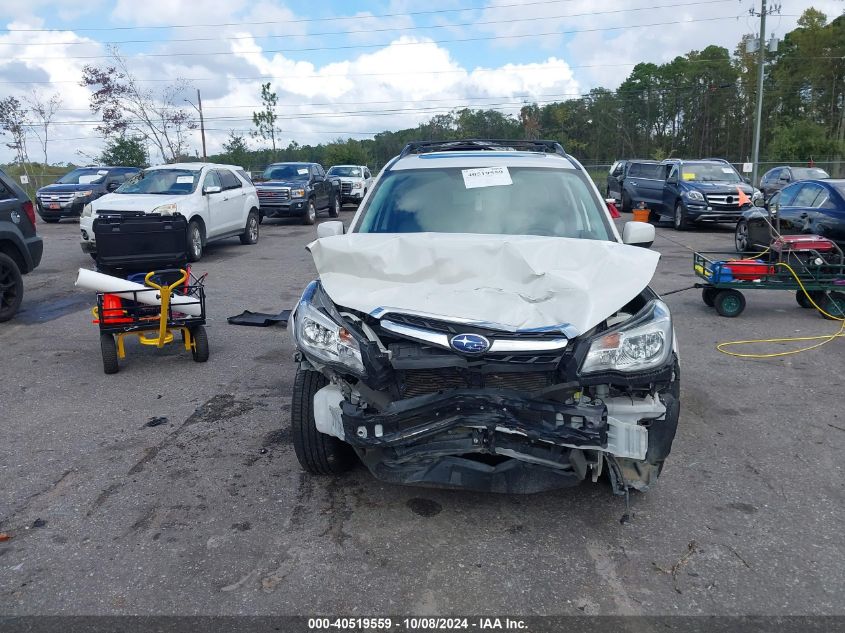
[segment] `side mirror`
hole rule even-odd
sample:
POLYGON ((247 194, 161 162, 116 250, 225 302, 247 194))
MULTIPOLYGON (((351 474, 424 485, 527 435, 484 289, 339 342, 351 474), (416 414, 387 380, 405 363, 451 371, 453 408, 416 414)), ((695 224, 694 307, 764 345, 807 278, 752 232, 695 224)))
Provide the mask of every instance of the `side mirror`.
POLYGON ((219 186, 207 186, 203 188, 203 194, 206 195, 211 194, 218 193, 222 191, 222 188, 219 186))
POLYGON ((629 221, 624 225, 623 232, 623 243, 628 245, 637 246, 648 248, 652 245, 656 234, 655 227, 649 223, 633 221, 629 221))
POLYGON ((751 178, 746 176, 745 176, 741 179, 747 184, 751 184, 751 178))
POLYGON ((120 183, 116 182, 111 182, 106 185, 106 187, 107 191, 112 192, 116 190, 120 185, 120 183))
POLYGON ((345 228, 342 221, 328 221, 318 225, 317 230, 317 239, 339 235, 343 235, 345 231, 345 228))

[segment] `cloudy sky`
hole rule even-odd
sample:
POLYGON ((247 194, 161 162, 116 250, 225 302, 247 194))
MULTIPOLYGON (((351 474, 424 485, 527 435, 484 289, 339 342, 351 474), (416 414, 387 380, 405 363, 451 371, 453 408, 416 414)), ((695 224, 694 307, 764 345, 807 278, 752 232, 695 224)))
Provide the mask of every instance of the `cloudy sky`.
MULTIPOLYGON (((39 94, 43 99, 59 92, 62 102, 52 133, 50 161, 80 161, 77 150, 97 155, 103 146, 88 106, 89 90, 78 86, 84 64, 107 65, 108 44, 117 45, 137 78, 155 92, 180 77, 202 92, 210 154, 219 150, 230 130, 249 133, 252 111, 258 109, 261 82, 270 81, 278 94, 283 146, 293 139, 304 145, 349 136, 363 138, 381 130, 405 128, 457 107, 492 107, 513 114, 526 101, 547 102, 576 97, 596 86, 616 88, 637 61, 661 62, 713 43, 732 49, 744 33, 756 32, 758 22, 747 13, 760 0, 617 0, 611 3, 582 0, 457 0, 347 2, 340 0, 309 1, 237 0, 84 0, 0 0, 0 97, 39 94)), ((845 9, 842 0, 781 0, 782 15, 770 18, 768 30, 781 35, 793 28, 800 13, 812 5, 833 18, 845 9)), ((11 151, 0 146, 0 163, 12 160, 11 151)), ((30 155, 39 156, 34 137, 30 155)), ((200 147, 197 132, 191 147, 200 147)), ((195 90, 184 95, 195 101, 195 90)))

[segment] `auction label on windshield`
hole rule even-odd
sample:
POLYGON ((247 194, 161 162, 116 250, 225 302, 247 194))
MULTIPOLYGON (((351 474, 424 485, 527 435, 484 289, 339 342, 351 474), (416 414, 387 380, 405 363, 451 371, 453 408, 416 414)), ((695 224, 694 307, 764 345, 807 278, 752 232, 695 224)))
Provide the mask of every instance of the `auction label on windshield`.
POLYGON ((484 187, 512 185, 512 181, 507 167, 492 167, 469 169, 462 170, 464 182, 467 189, 484 187))

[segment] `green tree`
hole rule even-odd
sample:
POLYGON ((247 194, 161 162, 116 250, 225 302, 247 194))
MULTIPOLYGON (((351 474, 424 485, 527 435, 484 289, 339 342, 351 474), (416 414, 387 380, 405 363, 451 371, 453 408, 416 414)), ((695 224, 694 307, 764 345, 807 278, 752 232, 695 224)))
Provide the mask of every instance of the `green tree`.
POLYGON ((324 154, 323 161, 327 167, 340 164, 367 165, 370 159, 369 155, 364 149, 359 141, 350 138, 345 141, 340 139, 326 145, 324 154))
POLYGON ((145 146, 142 137, 132 136, 110 137, 102 154, 100 155, 99 160, 103 165, 114 166, 123 166, 138 167, 142 168, 148 166, 148 158, 145 146))
POLYGON ((779 161, 806 162, 841 154, 845 149, 840 141, 829 136, 825 127, 821 124, 806 120, 800 120, 777 126, 774 130, 768 148, 769 155, 779 161))
POLYGON ((249 169, 251 168, 250 151, 244 136, 237 134, 233 129, 229 134, 227 141, 223 145, 224 155, 226 162, 249 169))
POLYGON ((273 157, 276 158, 276 138, 281 129, 276 126, 277 116, 275 112, 278 98, 276 92, 271 90, 271 83, 262 84, 261 90, 262 110, 253 113, 253 123, 257 129, 252 133, 255 138, 260 138, 266 141, 270 141, 273 157))

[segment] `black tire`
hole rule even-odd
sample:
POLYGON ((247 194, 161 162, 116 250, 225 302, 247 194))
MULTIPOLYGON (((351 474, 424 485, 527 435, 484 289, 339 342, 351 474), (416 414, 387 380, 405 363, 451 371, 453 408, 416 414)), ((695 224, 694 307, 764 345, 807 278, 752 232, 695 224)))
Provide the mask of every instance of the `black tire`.
POLYGON ((47 223, 48 224, 54 224, 60 222, 60 218, 48 218, 42 217, 43 222, 47 223))
MULTIPOLYGON (((797 290, 795 295, 796 301, 801 308, 808 309, 813 309, 813 306, 809 299, 802 289, 797 290)), ((810 294, 815 302, 819 304, 818 298, 811 292, 810 294)))
POLYGON ((334 218, 339 217, 340 213, 341 206, 340 197, 336 194, 333 198, 329 208, 329 217, 334 218))
POLYGON ((248 215, 243 233, 239 237, 241 244, 246 245, 253 245, 257 243, 259 238, 259 225, 260 223, 258 214, 255 210, 251 210, 248 215))
POLYGON ((119 364, 116 343, 112 334, 102 333, 100 336, 100 342, 104 373, 107 374, 116 374, 119 370, 119 364))
POLYGON ((744 296, 740 291, 730 289, 721 290, 714 296, 714 306, 718 314, 725 317, 731 318, 739 316, 745 310, 746 302, 744 296))
POLYGON ((714 307, 715 303, 715 298, 719 291, 717 288, 712 288, 708 287, 702 289, 702 299, 705 304, 709 307, 714 307))
POLYGON ((305 214, 303 217, 303 224, 308 225, 312 225, 316 222, 316 218, 317 214, 316 207, 313 199, 309 199, 305 214))
POLYGON ((689 227, 689 223, 683 204, 679 199, 676 203, 673 215, 673 225, 676 231, 687 231, 689 227))
POLYGON ((0 322, 4 322, 10 320, 17 312, 21 304, 24 290, 22 276, 21 272, 16 262, 10 257, 4 253, 0 253, 0 322))
POLYGON ((209 359, 210 353, 208 339, 206 330, 203 325, 198 325, 191 328, 191 335, 193 340, 192 353, 193 360, 200 363, 205 362, 209 359))
POLYGON ((845 293, 832 291, 825 294, 821 301, 815 297, 816 302, 829 316, 822 314, 825 319, 833 319, 831 318, 841 319, 845 318, 845 293))
POLYGON ((744 220, 739 220, 736 226, 734 240, 735 238, 735 247, 738 253, 743 254, 748 253, 750 249, 748 230, 748 223, 744 220))
POLYGON ((621 195, 621 212, 632 212, 631 200, 629 196, 623 191, 621 195))
POLYGON ((191 262, 196 262, 200 260, 203 254, 204 240, 203 229, 199 222, 193 220, 188 224, 187 239, 187 244, 188 260, 191 262))
POLYGON ((302 468, 309 473, 317 475, 338 475, 350 469, 355 462, 355 455, 350 446, 337 438, 320 432, 316 429, 313 412, 313 399, 316 392, 329 383, 320 372, 299 369, 295 378, 291 410, 291 430, 295 453, 302 468))
POLYGON ((260 226, 262 224, 265 218, 265 216, 263 212, 259 211, 259 217, 258 221, 260 226))

